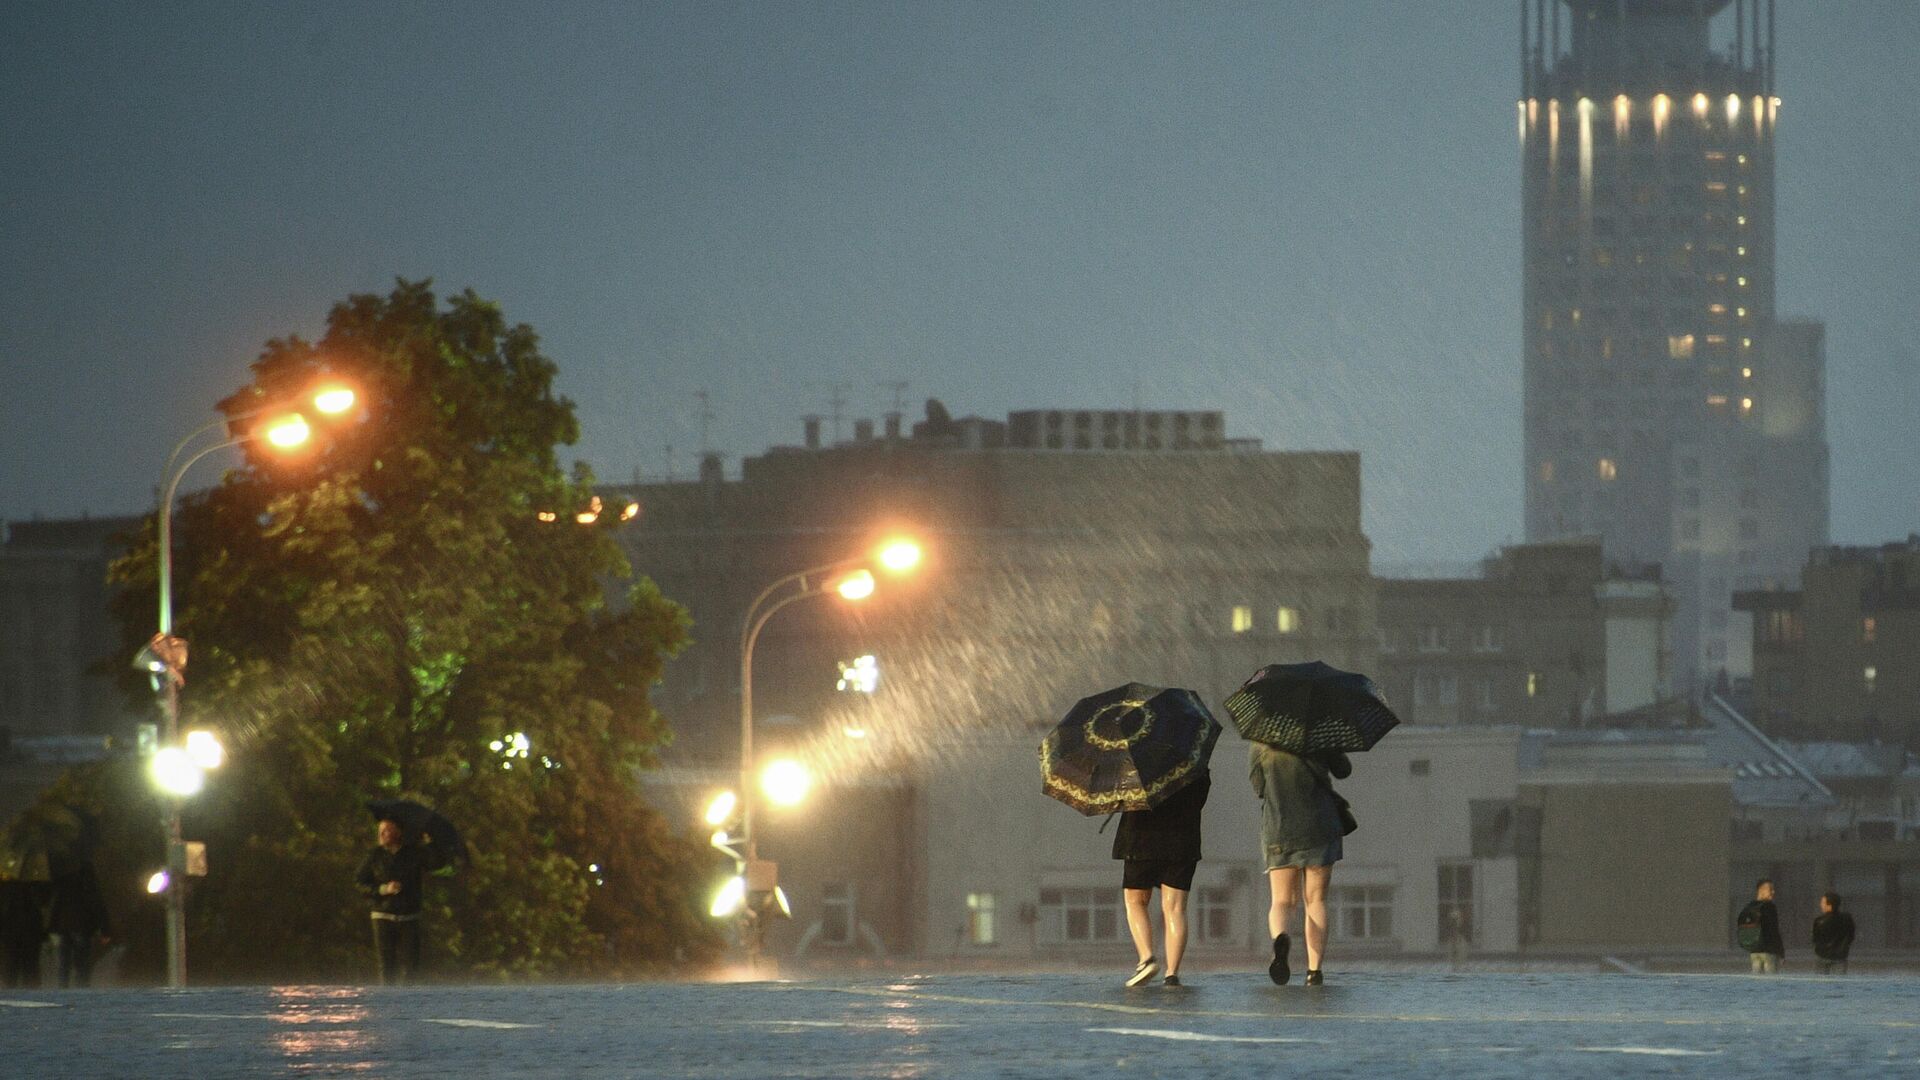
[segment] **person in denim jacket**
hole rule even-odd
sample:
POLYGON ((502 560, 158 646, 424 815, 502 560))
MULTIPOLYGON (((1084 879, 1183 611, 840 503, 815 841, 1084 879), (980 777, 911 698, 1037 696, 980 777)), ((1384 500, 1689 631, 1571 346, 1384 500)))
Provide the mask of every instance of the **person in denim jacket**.
POLYGON ((1343 856, 1342 837, 1352 830, 1344 801, 1332 788, 1332 778, 1349 776, 1352 768, 1344 755, 1336 752, 1298 755, 1261 743, 1251 744, 1250 780, 1262 803, 1262 841, 1272 897, 1268 918, 1274 953, 1268 972, 1275 984, 1287 984, 1291 975, 1287 919, 1294 904, 1304 898, 1304 932, 1307 954, 1307 985, 1320 985, 1327 930, 1326 894, 1333 866, 1343 856))

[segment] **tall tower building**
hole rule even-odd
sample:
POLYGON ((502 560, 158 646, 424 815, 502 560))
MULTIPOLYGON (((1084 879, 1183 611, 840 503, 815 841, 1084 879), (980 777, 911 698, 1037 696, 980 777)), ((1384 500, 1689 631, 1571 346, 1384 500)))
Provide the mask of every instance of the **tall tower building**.
POLYGON ((1672 666, 1679 688, 1693 688, 1751 666, 1742 628, 1730 625, 1733 590, 1791 586, 1808 549, 1827 541, 1828 506, 1821 324, 1776 320, 1774 138, 1781 102, 1774 94, 1773 0, 1607 0, 1521 0, 1522 89, 1517 116, 1523 159, 1525 532, 1530 541, 1598 535, 1611 559, 1622 564, 1659 564, 1676 597, 1672 666))

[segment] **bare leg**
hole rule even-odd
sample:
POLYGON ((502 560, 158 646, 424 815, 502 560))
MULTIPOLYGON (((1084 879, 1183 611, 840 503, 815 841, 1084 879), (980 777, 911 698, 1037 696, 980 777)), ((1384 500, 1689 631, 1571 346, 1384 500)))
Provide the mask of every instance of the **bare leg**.
POLYGON ((1268 869, 1272 900, 1268 914, 1269 936, 1276 938, 1286 931, 1289 916, 1297 898, 1300 871, 1296 868, 1287 867, 1268 869))
POLYGON ((1165 971, 1168 976, 1177 976, 1188 938, 1187 909, 1188 891, 1162 886, 1161 891, 1163 922, 1167 961, 1165 971))
POLYGON ((1332 866, 1305 867, 1304 901, 1305 911, 1305 937, 1309 970, 1320 970, 1328 932, 1326 894, 1330 881, 1332 866))
POLYGON ((1151 896, 1151 889, 1130 889, 1123 889, 1123 896, 1129 930, 1136 948, 1139 961, 1144 962, 1152 957, 1152 934, 1149 903, 1151 896))

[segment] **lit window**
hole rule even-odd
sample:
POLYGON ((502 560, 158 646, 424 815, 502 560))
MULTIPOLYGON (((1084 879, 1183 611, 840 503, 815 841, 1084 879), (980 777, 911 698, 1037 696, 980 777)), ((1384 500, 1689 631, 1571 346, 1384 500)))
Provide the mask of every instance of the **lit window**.
POLYGON ((1728 399, 1727 395, 1721 394, 1709 395, 1706 400, 1708 405, 1714 407, 1723 407, 1728 403, 1728 399))
POLYGON ((1539 471, 1542 482, 1547 483, 1553 482, 1555 475, 1555 466, 1553 460, 1546 460, 1541 462, 1539 471))
POLYGON ((967 897, 967 938, 974 945, 992 945, 997 943, 996 910, 996 898, 994 893, 970 893, 967 897))
POLYGON ((1753 373, 1752 368, 1750 367, 1742 367, 1742 378, 1751 378, 1753 373))
POLYGON ((1290 634, 1299 629, 1299 616, 1296 609, 1286 606, 1282 606, 1277 609, 1276 622, 1276 630, 1282 634, 1290 634))
POLYGON ((1597 465, 1597 476, 1603 481, 1611 481, 1617 478, 1617 464, 1610 458, 1600 458, 1597 465))
POLYGON ((1728 187, 1724 181, 1710 181, 1705 184, 1705 190, 1711 193, 1724 193, 1728 187))
POLYGON ((1232 609, 1231 622, 1232 633, 1244 633, 1252 630, 1253 620, 1253 615, 1251 606, 1236 606, 1232 609))
POLYGON ((1877 639, 1877 622, 1875 617, 1867 617, 1862 620, 1861 633, 1861 641, 1865 644, 1874 644, 1877 639))
POLYGON ((1747 254, 1747 248, 1743 246, 1736 247, 1736 254, 1744 258, 1747 254))
POLYGON ((1526 678, 1526 693, 1527 697, 1532 698, 1536 697, 1538 692, 1540 679, 1538 673, 1534 672, 1528 672, 1526 678))
POLYGON ((1727 344, 1727 339, 1725 335, 1717 334, 1710 334, 1705 336, 1705 343, 1709 346, 1723 346, 1727 344))
POLYGON ((1719 303, 1708 304, 1707 310, 1710 314, 1719 315, 1724 315, 1727 310, 1727 305, 1719 303))
POLYGON ((1704 93, 1696 93, 1692 100, 1693 111, 1697 117, 1705 118, 1709 108, 1709 100, 1704 93))
POLYGON ((1743 227, 1749 223, 1747 219, 1744 215, 1736 217, 1736 225, 1743 227))
POLYGON ((1742 411, 1750 411, 1753 407, 1753 399, 1750 397, 1743 397, 1741 400, 1741 407, 1742 411))
POLYGON ((1744 307, 1739 307, 1735 309, 1736 317, 1743 319, 1747 317, 1749 311, 1744 307))
POLYGON ((1877 666, 1870 665, 1863 668, 1863 686, 1866 693, 1871 694, 1875 691, 1877 676, 1877 666))
POLYGON ((1669 355, 1671 359, 1682 360, 1694 358, 1695 339, 1693 334, 1669 335, 1669 355))

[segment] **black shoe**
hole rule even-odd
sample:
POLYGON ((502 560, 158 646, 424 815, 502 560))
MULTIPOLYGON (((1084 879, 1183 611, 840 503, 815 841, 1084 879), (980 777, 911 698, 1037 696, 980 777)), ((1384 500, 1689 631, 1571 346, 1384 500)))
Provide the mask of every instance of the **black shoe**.
POLYGON ((1291 975, 1288 957, 1290 949, 1290 940, 1288 934, 1282 933, 1274 939, 1273 946, 1274 959, 1269 967, 1269 976, 1276 985, 1284 985, 1289 982, 1291 975))
POLYGON ((1150 980, 1159 970, 1157 961, 1150 957, 1139 963, 1134 972, 1126 981, 1125 986, 1130 987, 1137 987, 1150 980))
POLYGON ((1163 981, 1163 985, 1168 988, 1182 988, 1183 984, 1179 976, 1174 974, 1168 974, 1163 981))
POLYGON ((1321 971, 1317 969, 1309 969, 1306 974, 1304 981, 1304 985, 1311 986, 1318 986, 1323 984, 1323 975, 1321 971))

